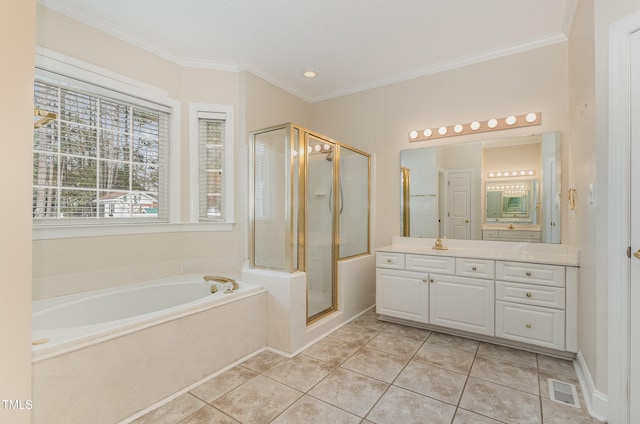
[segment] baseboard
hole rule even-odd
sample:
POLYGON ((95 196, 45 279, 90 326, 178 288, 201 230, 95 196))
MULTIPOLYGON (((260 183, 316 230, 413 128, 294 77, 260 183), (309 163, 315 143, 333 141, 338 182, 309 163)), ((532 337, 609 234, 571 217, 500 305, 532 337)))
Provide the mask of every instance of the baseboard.
POLYGON ((578 351, 574 365, 582 391, 587 409, 590 415, 596 419, 602 421, 607 421, 609 408, 608 395, 596 390, 594 383, 587 365, 581 351, 578 351))

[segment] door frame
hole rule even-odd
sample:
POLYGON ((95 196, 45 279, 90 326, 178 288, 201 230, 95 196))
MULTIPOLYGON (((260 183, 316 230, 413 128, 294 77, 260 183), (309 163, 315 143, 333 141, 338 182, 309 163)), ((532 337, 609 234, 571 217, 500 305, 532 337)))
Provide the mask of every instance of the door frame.
POLYGON ((609 72, 608 179, 608 313, 608 380, 609 422, 618 423, 629 423, 629 405, 628 390, 629 384, 630 314, 629 301, 630 279, 630 261, 625 252, 630 244, 630 154, 631 150, 630 69, 630 38, 632 33, 640 29, 640 12, 636 12, 610 26, 609 31, 609 72))

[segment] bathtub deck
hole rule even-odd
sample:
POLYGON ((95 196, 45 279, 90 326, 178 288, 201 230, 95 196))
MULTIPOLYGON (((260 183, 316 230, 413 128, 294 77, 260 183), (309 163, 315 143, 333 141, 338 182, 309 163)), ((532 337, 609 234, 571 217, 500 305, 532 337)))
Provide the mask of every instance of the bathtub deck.
POLYGON ((572 362, 546 356, 409 327, 377 321, 376 313, 367 313, 326 337, 290 360, 270 351, 265 351, 132 422, 162 424, 229 423, 336 423, 457 422, 481 423, 534 422, 545 424, 559 422, 600 423, 586 413, 584 399, 580 399, 582 408, 574 408, 549 400, 547 377, 578 384, 572 362), (487 389, 496 390, 502 398, 491 398, 487 389), (495 368, 512 371, 491 372, 495 368))

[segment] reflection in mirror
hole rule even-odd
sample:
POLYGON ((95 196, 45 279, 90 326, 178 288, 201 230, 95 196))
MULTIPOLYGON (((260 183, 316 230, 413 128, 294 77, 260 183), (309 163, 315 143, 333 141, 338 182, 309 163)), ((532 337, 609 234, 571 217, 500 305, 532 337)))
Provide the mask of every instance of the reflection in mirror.
POLYGON ((487 141, 476 143, 464 143, 405 150, 401 151, 401 232, 404 237, 445 237, 457 239, 516 241, 560 243, 561 191, 561 140, 560 133, 555 132, 531 136, 487 141))

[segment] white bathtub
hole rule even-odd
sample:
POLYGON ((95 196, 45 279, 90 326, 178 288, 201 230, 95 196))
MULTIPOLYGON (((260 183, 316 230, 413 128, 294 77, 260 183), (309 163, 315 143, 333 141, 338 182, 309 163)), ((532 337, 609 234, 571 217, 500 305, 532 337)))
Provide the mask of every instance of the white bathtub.
POLYGON ((146 325, 154 325, 177 317, 186 313, 194 313, 219 304, 232 301, 260 290, 260 286, 252 284, 239 283, 239 289, 230 293, 224 293, 225 284, 203 281, 202 275, 184 274, 143 283, 52 298, 33 302, 32 327, 33 352, 35 357, 47 352, 64 350, 96 341, 100 341, 107 337, 121 335, 122 332, 139 330, 146 325), (217 284, 218 292, 212 294, 210 288, 212 284, 217 284))

